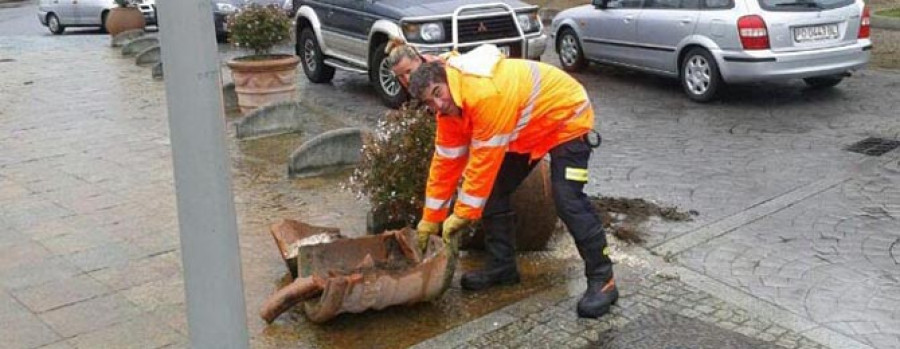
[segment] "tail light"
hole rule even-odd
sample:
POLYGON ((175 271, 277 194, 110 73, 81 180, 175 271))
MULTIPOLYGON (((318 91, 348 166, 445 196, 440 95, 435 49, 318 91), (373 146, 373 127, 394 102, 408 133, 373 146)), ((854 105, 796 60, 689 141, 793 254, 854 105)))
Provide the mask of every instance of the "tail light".
POLYGON ((759 15, 747 15, 739 18, 737 24, 740 38, 742 45, 745 50, 760 50, 769 49, 769 39, 766 25, 764 20, 759 15))
POLYGON ((871 23, 870 15, 870 11, 868 5, 863 8, 859 31, 858 38, 862 39, 870 37, 870 21, 871 23))

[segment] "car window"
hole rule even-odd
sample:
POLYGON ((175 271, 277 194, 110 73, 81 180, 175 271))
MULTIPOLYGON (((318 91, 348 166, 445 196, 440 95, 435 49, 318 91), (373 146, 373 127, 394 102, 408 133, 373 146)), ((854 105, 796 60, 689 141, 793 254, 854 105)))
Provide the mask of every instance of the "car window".
POLYGON ((700 0, 682 0, 680 8, 685 9, 698 9, 700 4, 700 0))
POLYGON ((704 8, 709 9, 730 9, 734 7, 733 0, 703 0, 704 8))
POLYGON ((643 0, 610 0, 607 6, 610 9, 636 9, 641 8, 643 0))
POLYGON ((855 3, 855 0, 759 0, 759 3, 762 8, 771 11, 817 11, 825 9, 832 9, 847 6, 855 3))
POLYGON ((644 4, 643 8, 652 9, 679 9, 681 0, 647 0, 644 4))

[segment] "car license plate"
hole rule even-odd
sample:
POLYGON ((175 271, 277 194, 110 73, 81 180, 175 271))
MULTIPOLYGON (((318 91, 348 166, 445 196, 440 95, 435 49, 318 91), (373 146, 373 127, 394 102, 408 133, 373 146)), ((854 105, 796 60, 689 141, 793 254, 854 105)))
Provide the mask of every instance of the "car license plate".
POLYGON ((794 37, 796 43, 826 40, 837 39, 839 36, 837 24, 826 24, 828 25, 823 25, 800 27, 794 28, 794 37))
POLYGON ((508 46, 498 46, 499 51, 504 55, 504 56, 509 57, 510 53, 510 47, 508 46))

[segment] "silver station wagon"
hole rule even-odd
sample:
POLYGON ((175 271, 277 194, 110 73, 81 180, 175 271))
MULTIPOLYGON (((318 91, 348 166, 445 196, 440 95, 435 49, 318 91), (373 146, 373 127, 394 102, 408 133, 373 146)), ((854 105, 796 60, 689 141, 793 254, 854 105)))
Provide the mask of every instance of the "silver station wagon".
POLYGON ((833 87, 853 71, 864 67, 869 61, 871 47, 869 10, 861 0, 594 0, 591 4, 562 11, 552 21, 551 32, 563 69, 576 71, 585 67, 588 62, 607 63, 678 78, 689 98, 702 102, 713 99, 724 83, 736 83, 801 78, 811 87, 833 87))

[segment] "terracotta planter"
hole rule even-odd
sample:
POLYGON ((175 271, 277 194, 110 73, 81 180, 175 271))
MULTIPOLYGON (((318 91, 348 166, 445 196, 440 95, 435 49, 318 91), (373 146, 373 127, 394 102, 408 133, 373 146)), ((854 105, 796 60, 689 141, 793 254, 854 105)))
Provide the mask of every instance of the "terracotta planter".
POLYGON ((299 59, 296 55, 273 55, 271 59, 263 60, 256 60, 238 59, 232 60, 227 63, 231 70, 235 86, 235 90, 238 97, 238 104, 242 114, 246 115, 257 108, 271 103, 294 100, 296 89, 296 71, 299 59))
POLYGON ((132 7, 119 7, 111 9, 106 18, 106 29, 111 36, 115 36, 122 32, 137 29, 144 29, 146 23, 142 14, 138 8, 132 7))

